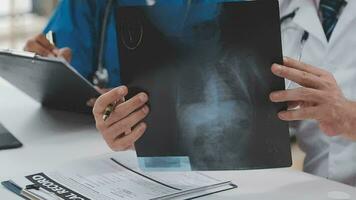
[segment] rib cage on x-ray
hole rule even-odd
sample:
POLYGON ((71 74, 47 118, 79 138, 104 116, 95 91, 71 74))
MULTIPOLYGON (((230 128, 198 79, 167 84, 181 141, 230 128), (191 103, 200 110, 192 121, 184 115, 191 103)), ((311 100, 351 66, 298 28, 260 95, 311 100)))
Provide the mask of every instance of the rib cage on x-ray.
MULTIPOLYGON (((247 155, 245 151, 251 138, 249 133, 256 132, 254 124, 256 120, 256 98, 259 98, 256 92, 247 84, 253 81, 263 83, 263 78, 259 75, 260 71, 252 69, 258 65, 248 56, 249 50, 247 49, 242 50, 232 49, 228 50, 220 48, 218 39, 215 45, 199 49, 199 55, 191 56, 197 58, 197 63, 191 63, 191 66, 198 66, 192 69, 192 68, 182 66, 180 70, 188 70, 180 73, 185 77, 180 79, 181 81, 178 87, 177 114, 179 123, 180 141, 184 141, 183 147, 191 157, 191 161, 196 166, 201 169, 212 167, 216 169, 221 162, 231 166, 235 166, 248 163, 247 155), (212 163, 217 164, 214 167, 212 163)), ((218 34, 215 38, 221 38, 218 34)), ((210 41, 210 45, 215 43, 210 41)))

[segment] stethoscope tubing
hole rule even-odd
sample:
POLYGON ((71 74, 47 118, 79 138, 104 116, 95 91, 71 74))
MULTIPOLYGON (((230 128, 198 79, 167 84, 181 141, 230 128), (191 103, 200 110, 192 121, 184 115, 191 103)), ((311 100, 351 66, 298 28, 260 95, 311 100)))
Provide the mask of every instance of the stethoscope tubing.
MULTIPOLYGON (((300 41, 300 48, 298 57, 298 61, 301 61, 305 45, 308 40, 310 35, 308 31, 304 30, 303 34, 300 41)), ((281 17, 280 21, 281 25, 284 23, 286 23, 290 18, 290 20, 294 19, 295 16, 299 9, 300 8, 296 8, 295 10, 288 14, 282 17, 281 17)), ((288 27, 281 30, 282 34, 286 31, 289 30, 293 29, 297 30, 297 28, 295 27, 288 27)), ((291 86, 293 82, 289 80, 289 82, 286 87, 286 89, 289 89, 291 86)))

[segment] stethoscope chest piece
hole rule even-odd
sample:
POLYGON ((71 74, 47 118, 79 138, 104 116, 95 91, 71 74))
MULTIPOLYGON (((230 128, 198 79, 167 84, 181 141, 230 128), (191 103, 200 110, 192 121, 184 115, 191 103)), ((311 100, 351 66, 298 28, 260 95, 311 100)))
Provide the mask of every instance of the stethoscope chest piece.
POLYGON ((109 74, 107 69, 106 68, 102 68, 102 69, 96 71, 93 77, 93 84, 98 87, 101 88, 106 88, 107 85, 109 81, 109 74))
POLYGON ((103 18, 103 22, 101 30, 100 39, 99 49, 98 54, 98 63, 97 68, 93 75, 93 80, 92 80, 94 85, 100 88, 106 88, 108 83, 109 83, 109 75, 108 71, 104 66, 103 62, 104 48, 106 36, 106 31, 110 13, 112 9, 114 4, 114 0, 108 0, 107 4, 106 5, 105 12, 103 18))

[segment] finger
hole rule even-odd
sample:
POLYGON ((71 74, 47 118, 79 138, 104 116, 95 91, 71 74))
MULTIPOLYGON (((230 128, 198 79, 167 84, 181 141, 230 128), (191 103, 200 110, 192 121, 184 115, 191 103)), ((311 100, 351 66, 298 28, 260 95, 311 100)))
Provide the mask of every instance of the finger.
MULTIPOLYGON (((112 90, 114 88, 107 89, 109 88, 100 89, 99 87, 95 86, 94 86, 97 91, 101 94, 104 94, 112 90)), ((89 100, 88 100, 86 104, 88 106, 93 108, 97 99, 98 98, 93 98, 89 100)), ((119 101, 118 102, 118 103, 122 103, 123 101, 121 100, 119 101)))
POLYGON ((42 46, 50 51, 51 51, 56 48, 55 47, 55 46, 50 43, 43 34, 40 34, 36 36, 35 39, 36 41, 42 45, 42 46))
POLYGON ((288 110, 291 110, 300 108, 301 104, 302 106, 302 101, 291 101, 287 103, 288 105, 288 110))
POLYGON ((301 87, 301 88, 292 89, 279 91, 273 92, 270 95, 270 100, 273 102, 280 102, 297 101, 310 102, 319 103, 323 102, 322 93, 321 91, 314 89, 301 87))
POLYGON ((132 126, 133 127, 140 122, 148 115, 149 111, 148 106, 144 106, 144 107, 134 112, 127 117, 120 121, 114 124, 108 128, 107 134, 109 134, 113 137, 115 138, 121 135, 129 130, 132 130, 132 126))
POLYGON ((71 62, 72 58, 72 53, 71 49, 66 47, 67 48, 62 48, 58 50, 58 52, 57 56, 60 57, 64 58, 67 62, 71 62))
POLYGON ((124 98, 124 96, 126 96, 128 92, 128 90, 126 86, 120 86, 100 96, 95 103, 93 110, 94 117, 98 120, 101 119, 102 121, 102 116, 105 110, 108 105, 114 103, 114 102, 124 98))
POLYGON ((126 135, 127 135, 131 134, 132 130, 131 128, 127 130, 123 133, 126 135))
POLYGON ((288 79, 297 83, 305 87, 315 88, 318 89, 323 87, 323 82, 321 78, 312 74, 308 72, 302 71, 298 69, 291 68, 284 66, 276 64, 272 64, 272 72, 277 76, 288 79))
POLYGON ((317 120, 317 115, 318 111, 316 107, 309 107, 307 108, 298 109, 296 110, 282 111, 278 113, 278 117, 282 120, 287 121, 291 121, 302 120, 313 119, 317 120))
POLYGON ((95 85, 95 89, 101 94, 104 94, 112 90, 114 88, 100 88, 96 86, 95 85))
POLYGON ((288 57, 284 57, 283 62, 284 65, 288 67, 303 71, 309 73, 310 73, 316 76, 320 76, 325 75, 326 71, 322 69, 304 63, 293 59, 288 57))
POLYGON ((118 151, 126 150, 132 147, 137 140, 142 136, 147 128, 147 125, 143 122, 140 123, 140 124, 135 127, 129 135, 119 138, 115 140, 111 147, 112 147, 113 150, 118 151))
POLYGON ((109 126, 118 121, 129 115, 131 113, 140 108, 147 103, 148 99, 148 98, 147 94, 143 93, 139 93, 139 94, 133 97, 125 102, 121 104, 117 105, 114 111, 105 123, 109 126))
POLYGON ((53 56, 52 52, 45 48, 40 44, 34 40, 29 40, 26 44, 25 48, 23 49, 26 51, 32 52, 44 57, 47 57, 52 55, 53 56))

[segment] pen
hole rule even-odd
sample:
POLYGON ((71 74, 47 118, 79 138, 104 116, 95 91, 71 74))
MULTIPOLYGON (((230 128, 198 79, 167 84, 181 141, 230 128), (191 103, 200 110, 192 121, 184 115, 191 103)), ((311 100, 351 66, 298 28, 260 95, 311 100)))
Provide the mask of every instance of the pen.
POLYGON ((2 182, 2 184, 8 189, 18 195, 22 197, 24 197, 30 200, 47 200, 41 196, 34 193, 33 193, 26 188, 23 188, 16 184, 15 182, 11 181, 2 182))
POLYGON ((125 102, 125 98, 124 97, 120 100, 119 101, 115 101, 115 102, 110 104, 105 108, 103 116, 103 120, 106 121, 110 116, 115 109, 118 104, 124 102, 125 102))
POLYGON ((106 121, 114 110, 117 104, 116 101, 115 103, 109 104, 106 108, 104 112, 103 119, 105 121, 106 121))
POLYGON ((46 39, 49 41, 51 45, 55 46, 55 42, 54 37, 55 37, 54 32, 50 30, 50 31, 46 33, 46 39))

